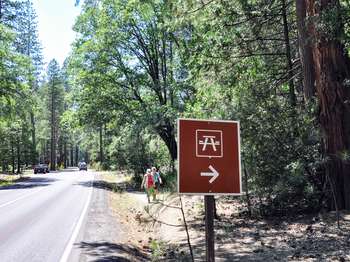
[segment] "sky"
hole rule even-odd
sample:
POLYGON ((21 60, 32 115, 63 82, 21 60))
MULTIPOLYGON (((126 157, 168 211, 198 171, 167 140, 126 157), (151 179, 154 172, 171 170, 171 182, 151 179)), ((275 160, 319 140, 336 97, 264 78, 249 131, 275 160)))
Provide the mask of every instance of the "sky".
POLYGON ((38 26, 39 38, 43 48, 44 61, 47 65, 50 60, 55 58, 60 64, 62 66, 65 59, 68 56, 71 49, 71 44, 74 40, 75 34, 72 28, 76 18, 79 14, 80 8, 74 6, 75 0, 33 0, 34 7, 38 18, 38 26))

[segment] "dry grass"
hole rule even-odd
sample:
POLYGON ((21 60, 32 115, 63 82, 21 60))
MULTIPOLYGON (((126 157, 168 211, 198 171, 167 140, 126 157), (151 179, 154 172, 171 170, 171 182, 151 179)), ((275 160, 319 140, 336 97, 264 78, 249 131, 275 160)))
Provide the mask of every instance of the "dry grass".
POLYGON ((155 221, 162 206, 161 204, 168 195, 168 193, 159 193, 157 197, 161 201, 148 204, 145 193, 138 188, 134 188, 132 181, 132 176, 128 176, 127 173, 102 171, 104 172, 98 172, 100 181, 102 180, 110 184, 111 186, 117 190, 110 190, 109 201, 109 205, 117 218, 117 223, 122 224, 126 233, 126 240, 127 244, 131 244, 136 246, 148 254, 155 261, 154 256, 159 257, 160 248, 160 243, 155 221))
POLYGON ((23 171, 23 174, 17 175, 1 174, 0 172, 0 186, 9 185, 10 185, 20 180, 27 178, 31 176, 33 172, 31 169, 23 171))
POLYGON ((132 193, 125 190, 122 190, 129 186, 131 187, 131 181, 132 177, 124 173, 116 171, 98 171, 98 173, 101 177, 100 178, 107 183, 111 183, 115 188, 121 190, 114 190, 110 192, 109 202, 110 206, 117 217, 119 222, 127 228, 126 232, 128 232, 128 242, 141 244, 145 244, 148 239, 148 235, 146 236, 141 232, 145 232, 145 227, 141 223, 143 219, 141 214, 143 213, 144 209, 144 205, 140 199, 134 197, 132 193))

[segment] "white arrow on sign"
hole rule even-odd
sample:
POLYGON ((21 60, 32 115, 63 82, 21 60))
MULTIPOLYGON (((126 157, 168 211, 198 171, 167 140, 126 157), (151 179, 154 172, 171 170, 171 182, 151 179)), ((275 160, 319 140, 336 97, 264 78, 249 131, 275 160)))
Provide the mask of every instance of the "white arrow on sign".
POLYGON ((213 167, 210 165, 209 164, 209 169, 213 172, 201 172, 200 175, 203 176, 209 176, 213 177, 209 180, 209 183, 213 183, 219 175, 220 174, 216 171, 218 170, 213 169, 215 168, 213 167))

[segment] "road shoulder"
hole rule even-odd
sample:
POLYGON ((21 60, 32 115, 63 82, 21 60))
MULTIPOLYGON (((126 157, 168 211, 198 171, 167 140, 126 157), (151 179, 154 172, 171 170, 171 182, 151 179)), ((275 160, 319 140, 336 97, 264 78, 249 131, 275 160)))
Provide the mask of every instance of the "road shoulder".
POLYGON ((102 178, 102 176, 97 173, 94 180, 92 196, 89 208, 84 222, 74 246, 73 250, 68 261, 142 261, 146 261, 147 256, 136 247, 126 241, 126 230, 124 225, 119 220, 117 215, 110 207, 110 198, 111 190, 106 182, 102 178))

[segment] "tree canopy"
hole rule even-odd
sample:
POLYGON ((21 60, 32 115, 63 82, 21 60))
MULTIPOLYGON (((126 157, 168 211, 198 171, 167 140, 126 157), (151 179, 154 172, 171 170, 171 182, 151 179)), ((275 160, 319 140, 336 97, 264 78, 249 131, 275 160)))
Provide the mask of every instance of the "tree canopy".
POLYGON ((333 209, 350 208, 349 149, 349 67, 349 2, 340 0, 313 1, 219 0, 194 1, 190 0, 132 0, 94 0, 76 1, 82 10, 73 27, 77 34, 71 53, 62 68, 54 61, 50 62, 46 75, 42 78, 41 48, 37 37, 35 12, 30 1, 0 1, 0 138, 2 170, 9 170, 17 164, 42 161, 61 166, 75 165, 83 159, 95 167, 129 170, 135 173, 135 178, 152 164, 161 167, 170 181, 175 175, 177 156, 177 132, 176 119, 180 117, 211 119, 239 120, 241 124, 242 168, 249 205, 255 207, 263 214, 274 212, 282 214, 300 210, 314 210, 325 206, 333 209))

